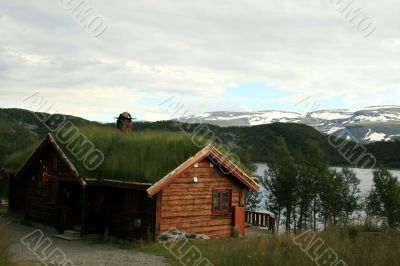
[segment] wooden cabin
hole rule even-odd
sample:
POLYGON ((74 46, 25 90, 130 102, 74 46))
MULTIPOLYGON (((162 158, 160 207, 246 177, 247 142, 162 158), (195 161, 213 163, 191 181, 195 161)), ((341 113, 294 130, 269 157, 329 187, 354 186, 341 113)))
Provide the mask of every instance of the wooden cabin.
MULTIPOLYGON (((256 191, 260 188, 256 179, 245 172, 211 144, 199 149, 189 137, 177 137, 175 133, 152 137, 149 133, 122 134, 114 132, 99 133, 100 138, 94 138, 93 145, 104 150, 104 161, 97 169, 88 169, 72 149, 83 145, 71 145, 56 135, 48 134, 42 142, 10 181, 10 211, 15 212, 22 212, 26 218, 55 227, 60 230, 77 230, 82 234, 109 232, 116 237, 135 238, 145 235, 153 236, 176 228, 187 233, 205 234, 213 238, 230 237, 233 228, 237 228, 241 233, 245 235, 245 194, 248 189, 256 191)), ((93 132, 84 133, 89 136, 93 136, 93 132)))

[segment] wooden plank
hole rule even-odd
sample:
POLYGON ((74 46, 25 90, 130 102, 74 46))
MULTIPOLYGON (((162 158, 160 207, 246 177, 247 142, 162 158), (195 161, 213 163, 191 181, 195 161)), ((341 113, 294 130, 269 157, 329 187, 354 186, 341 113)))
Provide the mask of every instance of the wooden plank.
POLYGON ((239 206, 241 207, 245 207, 245 190, 246 189, 242 188, 239 193, 239 206))
POLYGON ((210 167, 209 162, 206 158, 203 163, 200 163, 198 168, 191 167, 184 172, 171 183, 166 186, 163 191, 163 199, 161 205, 161 231, 170 229, 176 226, 186 232, 201 233, 207 234, 211 237, 227 237, 231 235, 232 218, 232 214, 217 216, 213 216, 212 211, 213 189, 232 189, 232 205, 238 206, 241 200, 240 195, 243 187, 234 178, 225 175, 221 173, 218 167, 210 167), (193 183, 193 176, 198 177, 199 183, 193 183))

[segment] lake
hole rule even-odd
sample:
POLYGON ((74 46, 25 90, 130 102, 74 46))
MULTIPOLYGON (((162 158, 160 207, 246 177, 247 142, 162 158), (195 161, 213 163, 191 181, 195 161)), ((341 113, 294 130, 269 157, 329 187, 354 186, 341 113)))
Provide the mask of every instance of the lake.
MULTIPOLYGON (((373 183, 373 171, 365 170, 367 169, 349 168, 355 172, 357 176, 360 181, 360 189, 363 194, 367 193, 371 190, 373 183)), ((255 174, 263 176, 265 171, 267 168, 266 164, 259 164, 261 163, 255 165, 258 167, 258 168, 255 174)), ((395 176, 399 177, 400 179, 400 171, 398 170, 391 170, 391 173, 395 176)), ((340 170, 343 168, 337 167, 332 167, 332 169, 340 170)))

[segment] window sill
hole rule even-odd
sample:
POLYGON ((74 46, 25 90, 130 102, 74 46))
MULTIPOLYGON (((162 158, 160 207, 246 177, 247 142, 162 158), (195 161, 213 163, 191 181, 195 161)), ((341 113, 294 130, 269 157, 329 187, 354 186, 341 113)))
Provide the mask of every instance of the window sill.
POLYGON ((213 213, 212 216, 225 216, 232 215, 232 212, 228 212, 230 213, 213 213))

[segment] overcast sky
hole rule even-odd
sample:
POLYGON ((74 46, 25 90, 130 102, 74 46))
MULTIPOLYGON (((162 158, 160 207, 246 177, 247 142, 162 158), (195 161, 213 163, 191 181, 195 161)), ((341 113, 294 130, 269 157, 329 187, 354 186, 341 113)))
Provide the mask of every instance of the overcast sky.
POLYGON ((12 107, 29 108, 24 99, 37 92, 51 103, 58 112, 72 114, 99 121, 113 121, 113 117, 126 110, 145 120, 169 119, 171 115, 158 105, 171 97, 193 113, 220 110, 242 111, 275 109, 301 112, 296 104, 309 96, 323 108, 357 108, 365 106, 399 104, 400 93, 400 21, 398 0, 367 0, 350 2, 346 0, 241 0, 207 1, 170 0, 166 1, 142 0, 85 0, 107 26, 98 38, 76 19, 76 13, 66 7, 67 3, 75 0, 0 0, 0 107, 12 107), (350 3, 352 8, 357 8, 377 28, 368 36, 337 8, 340 1, 350 3))

